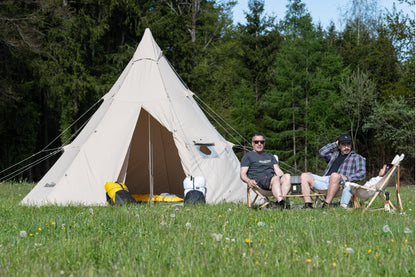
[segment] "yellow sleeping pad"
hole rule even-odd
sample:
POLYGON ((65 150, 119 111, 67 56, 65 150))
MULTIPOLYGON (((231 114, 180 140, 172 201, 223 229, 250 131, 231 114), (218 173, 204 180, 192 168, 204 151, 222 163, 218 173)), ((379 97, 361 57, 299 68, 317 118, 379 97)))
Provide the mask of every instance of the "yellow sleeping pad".
MULTIPOLYGON (((174 196, 169 196, 153 195, 152 200, 154 202, 182 202, 183 200, 182 198, 174 196)), ((142 194, 140 195, 136 194, 132 194, 132 197, 138 202, 149 202, 150 198, 150 194, 142 194)))

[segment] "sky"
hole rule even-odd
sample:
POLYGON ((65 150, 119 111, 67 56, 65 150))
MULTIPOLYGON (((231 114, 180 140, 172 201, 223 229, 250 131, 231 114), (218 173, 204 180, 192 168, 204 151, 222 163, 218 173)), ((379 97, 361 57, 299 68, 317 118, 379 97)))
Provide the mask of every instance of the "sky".
MULTIPOLYGON (((320 23, 324 28, 327 28, 332 20, 335 24, 336 28, 339 29, 343 26, 341 19, 342 19, 342 9, 346 9, 350 4, 352 0, 303 0, 302 2, 305 4, 307 9, 311 15, 314 24, 320 23)), ((265 13, 263 14, 270 16, 276 16, 277 22, 284 18, 286 11, 286 6, 289 0, 265 0, 264 3, 265 13)), ((244 12, 248 12, 248 0, 237 0, 237 4, 233 9, 234 23, 246 23, 244 12)), ((393 6, 393 3, 396 3, 396 9, 399 10, 403 9, 403 11, 410 14, 414 17, 414 6, 410 7, 406 4, 400 5, 397 0, 378 0, 379 8, 392 10, 393 6)))

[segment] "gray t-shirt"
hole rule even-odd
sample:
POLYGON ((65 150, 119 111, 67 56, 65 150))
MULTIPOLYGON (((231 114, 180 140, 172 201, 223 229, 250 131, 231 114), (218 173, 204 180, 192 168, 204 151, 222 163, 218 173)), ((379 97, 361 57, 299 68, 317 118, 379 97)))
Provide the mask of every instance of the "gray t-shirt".
POLYGON ((273 169, 274 164, 278 164, 274 156, 270 153, 266 152, 258 153, 254 151, 246 153, 243 157, 241 161, 241 167, 249 167, 247 174, 248 178, 258 181, 262 177, 267 176, 271 176, 275 175, 274 168, 273 169))

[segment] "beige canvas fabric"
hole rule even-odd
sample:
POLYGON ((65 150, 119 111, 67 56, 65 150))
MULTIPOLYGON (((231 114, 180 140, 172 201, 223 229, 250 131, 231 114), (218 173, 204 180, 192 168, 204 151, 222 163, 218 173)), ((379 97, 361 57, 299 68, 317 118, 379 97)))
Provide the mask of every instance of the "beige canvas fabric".
POLYGON ((102 97, 103 102, 85 127, 70 145, 64 146, 64 153, 21 203, 25 205, 67 204, 102 205, 106 203, 104 186, 106 182, 125 182, 131 193, 144 194, 151 193, 158 194, 166 192, 183 196, 183 181, 186 176, 205 176, 207 190, 206 197, 207 203, 217 203, 221 201, 245 201, 246 187, 239 177, 240 164, 232 149, 232 144, 226 141, 210 123, 193 98, 193 93, 187 89, 176 75, 154 39, 149 29, 147 29, 133 57, 109 92, 102 97))
MULTIPOLYGON (((378 179, 372 180, 371 179, 364 184, 365 187, 384 190, 387 186, 394 185, 395 185, 395 178, 391 178, 394 177, 397 173, 397 167, 392 169, 394 171, 385 175, 382 177, 374 177, 378 179), (385 179, 389 179, 386 183, 385 179)), ((373 191, 367 190, 363 188, 358 188, 355 193, 359 199, 368 199, 374 196, 375 192, 373 191)), ((399 155, 396 155, 392 161, 391 164, 395 165, 399 165, 404 158, 404 154, 399 155)), ((356 185, 355 183, 347 182, 346 185, 354 187, 356 185)))

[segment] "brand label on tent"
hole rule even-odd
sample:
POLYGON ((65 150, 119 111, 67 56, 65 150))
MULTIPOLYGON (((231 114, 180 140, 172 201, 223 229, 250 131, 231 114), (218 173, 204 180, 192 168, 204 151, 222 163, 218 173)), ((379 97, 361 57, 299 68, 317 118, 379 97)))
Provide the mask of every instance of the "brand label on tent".
POLYGON ((49 183, 47 183, 43 186, 46 187, 53 187, 57 184, 53 182, 49 183))

